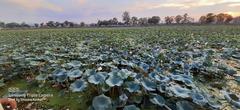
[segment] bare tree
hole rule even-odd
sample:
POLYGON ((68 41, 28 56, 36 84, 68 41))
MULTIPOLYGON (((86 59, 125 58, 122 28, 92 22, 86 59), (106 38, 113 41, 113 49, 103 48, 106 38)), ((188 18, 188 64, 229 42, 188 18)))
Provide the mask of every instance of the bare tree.
POLYGON ((180 24, 182 22, 183 18, 181 15, 177 15, 175 18, 175 22, 178 24, 180 24))
POLYGON ((240 24, 240 16, 233 18, 232 23, 235 24, 240 24))
POLYGON ((233 20, 233 19, 232 15, 228 14, 225 14, 225 19, 224 23, 228 23, 233 20))
POLYGON ((130 21, 130 24, 133 25, 137 25, 138 23, 138 18, 134 16, 133 16, 130 21))
POLYGON ((190 17, 189 17, 188 13, 185 13, 183 16, 183 18, 182 23, 186 24, 194 22, 194 18, 190 17))
POLYGON ((206 24, 206 16, 201 16, 199 19, 199 23, 204 24, 206 24))
POLYGON ((130 24, 130 16, 129 12, 125 11, 122 16, 124 23, 128 25, 130 24))
POLYGON ((145 18, 139 18, 138 22, 139 20, 139 23, 137 24, 142 25, 147 25, 148 24, 148 20, 145 16, 145 18))
POLYGON ((110 24, 114 25, 118 25, 118 20, 115 16, 112 20, 112 23, 110 24))
POLYGON ((172 16, 169 16, 165 17, 165 23, 168 24, 172 24, 174 20, 174 17, 172 16))
POLYGON ((221 14, 216 15, 216 19, 218 24, 220 24, 224 23, 225 19, 225 14, 223 13, 219 13, 221 14))

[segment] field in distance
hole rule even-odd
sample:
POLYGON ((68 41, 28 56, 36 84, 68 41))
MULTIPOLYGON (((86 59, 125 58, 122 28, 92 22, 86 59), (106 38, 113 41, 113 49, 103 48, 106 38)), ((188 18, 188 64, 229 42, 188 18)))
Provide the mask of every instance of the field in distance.
POLYGON ((204 26, 173 26, 139 27, 111 28, 83 28, 61 29, 41 29, 19 30, 0 30, 0 97, 6 97, 11 93, 8 88, 17 88, 20 90, 15 93, 47 94, 52 94, 54 97, 45 97, 40 101, 19 101, 19 109, 31 108, 80 109, 84 110, 89 109, 97 110, 102 109, 122 109, 126 110, 131 109, 137 110, 166 109, 180 110, 185 109, 236 109, 240 109, 240 49, 240 26, 234 25, 206 25, 204 26))

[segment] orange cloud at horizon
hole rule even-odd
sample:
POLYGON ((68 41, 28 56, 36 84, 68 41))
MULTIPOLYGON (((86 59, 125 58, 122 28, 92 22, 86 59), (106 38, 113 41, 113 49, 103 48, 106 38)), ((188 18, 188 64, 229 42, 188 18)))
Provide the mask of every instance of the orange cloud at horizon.
POLYGON ((225 13, 232 15, 234 17, 240 16, 240 12, 236 12, 230 11, 225 13))

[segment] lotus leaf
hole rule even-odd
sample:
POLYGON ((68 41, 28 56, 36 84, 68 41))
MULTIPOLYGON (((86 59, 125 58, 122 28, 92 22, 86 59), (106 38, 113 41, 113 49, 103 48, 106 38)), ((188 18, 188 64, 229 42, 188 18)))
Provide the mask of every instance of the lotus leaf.
POLYGON ((144 78, 141 82, 142 85, 146 90, 151 91, 155 91, 156 89, 156 83, 150 80, 151 79, 144 78))
POLYGON ((121 86, 123 84, 123 80, 121 79, 122 78, 116 75, 112 75, 114 76, 107 77, 109 78, 105 81, 107 85, 108 84, 110 87, 117 86, 121 86))
POLYGON ((84 73, 78 69, 74 69, 76 70, 69 71, 67 74, 69 78, 75 78, 82 77, 80 76, 84 73))
POLYGON ((58 82, 64 82, 67 78, 67 74, 66 70, 62 69, 58 69, 54 71, 53 74, 54 79, 58 82))
POLYGON ((148 71, 150 67, 148 64, 142 62, 140 65, 140 67, 144 72, 148 72, 148 71))
POLYGON ((140 85, 137 83, 133 81, 129 82, 127 82, 125 83, 127 87, 126 89, 130 92, 132 93, 133 92, 138 92, 140 88, 140 85))
POLYGON ((83 80, 76 80, 75 82, 70 85, 70 89, 74 92, 81 92, 86 89, 87 85, 87 84, 88 83, 83 80))
POLYGON ((124 107, 123 110, 141 110, 139 108, 134 105, 128 105, 124 107))
POLYGON ((119 96, 119 99, 122 101, 127 101, 128 99, 128 98, 126 94, 123 94, 119 96))
POLYGON ((75 68, 75 67, 79 67, 83 64, 79 61, 73 60, 75 61, 72 61, 66 64, 68 65, 75 68))
POLYGON ((38 77, 37 75, 35 79, 39 81, 43 81, 47 79, 48 78, 48 74, 39 74, 38 77))
POLYGON ((235 94, 224 91, 223 92, 224 96, 227 101, 236 107, 240 109, 240 100, 239 96, 238 96, 235 94))
POLYGON ((195 110, 192 103, 191 103, 187 101, 178 101, 176 104, 177 110, 195 110))
POLYGON ((206 99, 202 94, 198 93, 192 93, 192 96, 193 102, 199 105, 200 105, 204 106, 208 101, 206 99))
POLYGON ((113 108, 112 107, 112 103, 111 99, 103 94, 98 96, 97 96, 93 98, 92 105, 94 109, 95 110, 112 110, 113 108))
POLYGON ((97 73, 93 75, 92 75, 88 78, 88 82, 91 83, 96 84, 100 84, 104 82, 106 78, 107 77, 103 74, 99 72, 100 73, 97 73))
POLYGON ((174 97, 188 98, 190 97, 191 90, 190 90, 186 88, 184 88, 178 85, 171 85, 173 86, 169 87, 169 90, 173 92, 172 93, 176 96, 174 97))
POLYGON ((166 101, 165 100, 162 96, 158 95, 157 95, 153 98, 149 100, 152 102, 152 103, 162 107, 163 106, 164 106, 166 101))
POLYGON ((126 79, 133 73, 131 72, 126 69, 120 69, 122 70, 118 71, 117 75, 123 79, 126 79))

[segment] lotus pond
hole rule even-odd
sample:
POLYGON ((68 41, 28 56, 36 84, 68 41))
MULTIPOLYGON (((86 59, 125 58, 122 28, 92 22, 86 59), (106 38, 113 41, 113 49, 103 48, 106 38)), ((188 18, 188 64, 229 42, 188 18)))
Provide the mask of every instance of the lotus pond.
POLYGON ((240 109, 240 26, 163 26, 159 27, 131 28, 96 28, 74 29, 49 29, 27 30, 0 30, 0 96, 16 98, 19 109, 50 109, 63 110, 67 109, 74 110, 175 110, 219 110, 223 109, 232 110, 240 109), (40 95, 38 101, 21 100, 21 98, 28 98, 33 95, 23 96, 27 94, 36 94, 40 95))

